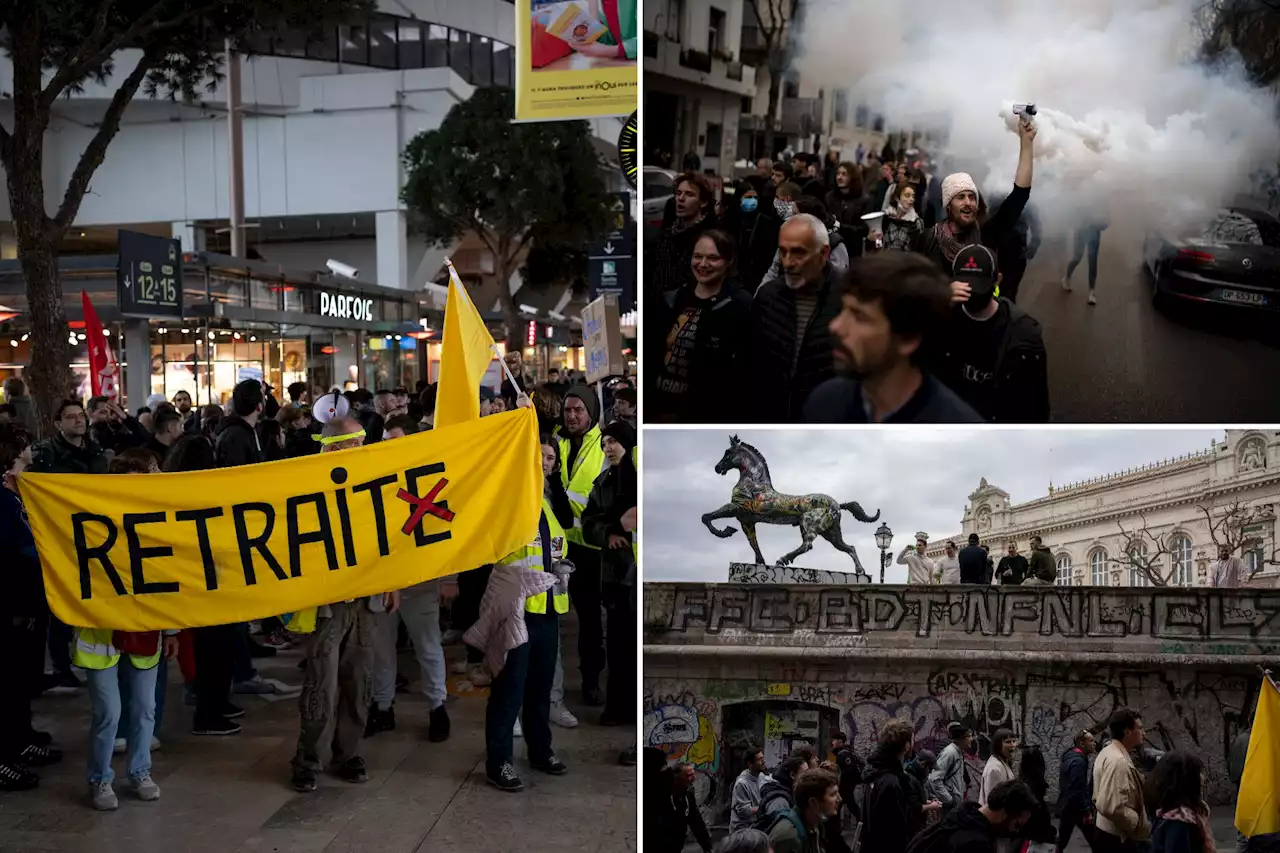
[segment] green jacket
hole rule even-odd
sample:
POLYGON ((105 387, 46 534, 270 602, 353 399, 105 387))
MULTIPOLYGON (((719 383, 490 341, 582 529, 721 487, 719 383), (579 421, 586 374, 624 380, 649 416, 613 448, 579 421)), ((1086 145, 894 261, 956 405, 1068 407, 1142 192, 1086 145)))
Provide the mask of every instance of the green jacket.
POLYGON ((1028 559, 1028 577, 1036 577, 1048 583, 1056 583, 1057 573, 1055 562, 1049 549, 1044 547, 1037 549, 1032 549, 1028 559))
MULTIPOLYGON (((799 829, 793 821, 784 816, 777 820, 769 834, 769 839, 774 853, 824 853, 820 838, 820 831, 806 831, 802 839, 799 829)), ((783 812, 792 811, 788 809, 783 812)))
POLYGON ((101 447, 86 436, 84 447, 75 447, 59 434, 36 445, 33 452, 33 459, 29 470, 38 473, 106 474, 108 461, 101 447))
MULTIPOLYGON (((633 60, 637 59, 638 37, 638 0, 618 0, 617 4, 619 21, 622 38, 622 46, 628 59, 633 60)), ((599 39, 598 43, 609 45, 619 44, 612 36, 611 30, 599 39)), ((600 20, 608 26, 608 20, 603 8, 600 10, 600 20)))

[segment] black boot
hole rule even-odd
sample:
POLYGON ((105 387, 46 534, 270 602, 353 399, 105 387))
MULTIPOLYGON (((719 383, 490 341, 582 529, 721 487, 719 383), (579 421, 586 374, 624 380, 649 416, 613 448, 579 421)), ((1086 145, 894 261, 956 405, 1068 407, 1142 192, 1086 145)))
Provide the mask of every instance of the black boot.
POLYGON ((371 737, 382 732, 394 730, 396 725, 395 720, 394 709, 380 710, 374 705, 370 707, 365 732, 365 737, 371 737))
POLYGON ((430 712, 429 723, 429 741, 437 743, 447 740, 450 733, 451 724, 444 703, 430 712))

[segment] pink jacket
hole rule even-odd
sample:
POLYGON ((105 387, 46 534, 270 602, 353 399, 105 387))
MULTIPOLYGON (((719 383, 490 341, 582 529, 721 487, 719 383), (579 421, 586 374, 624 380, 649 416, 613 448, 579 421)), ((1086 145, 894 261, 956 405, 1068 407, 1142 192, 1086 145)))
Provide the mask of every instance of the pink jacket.
MULTIPOLYGON (((549 590, 558 583, 567 583, 567 571, 563 576, 558 572, 531 571, 514 566, 499 565, 494 567, 480 605, 479 617, 474 625, 464 633, 463 640, 467 645, 483 650, 490 673, 496 676, 503 668, 509 651, 527 642, 529 638, 524 616, 526 598, 549 590)), ((571 563, 554 563, 553 569, 567 568, 572 571, 571 563)))

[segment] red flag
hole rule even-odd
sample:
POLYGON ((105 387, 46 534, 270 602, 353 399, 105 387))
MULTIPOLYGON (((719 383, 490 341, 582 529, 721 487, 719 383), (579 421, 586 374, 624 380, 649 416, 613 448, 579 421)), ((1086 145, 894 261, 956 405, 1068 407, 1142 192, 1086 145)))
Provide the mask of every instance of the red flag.
POLYGON ((94 396, 104 395, 113 401, 118 401, 118 367, 112 348, 108 345, 101 322, 86 292, 82 289, 82 299, 86 339, 89 352, 91 391, 94 396))

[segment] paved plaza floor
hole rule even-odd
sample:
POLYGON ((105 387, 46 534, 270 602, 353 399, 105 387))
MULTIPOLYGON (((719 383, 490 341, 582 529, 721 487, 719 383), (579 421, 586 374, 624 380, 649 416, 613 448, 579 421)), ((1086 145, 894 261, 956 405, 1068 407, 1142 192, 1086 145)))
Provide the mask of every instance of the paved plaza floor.
MULTIPOLYGON (((62 764, 41 771, 41 787, 26 794, 0 794, 0 853, 322 853, 365 851, 384 853, 587 851, 618 853, 637 850, 637 770, 618 765, 618 753, 634 741, 634 727, 605 728, 598 725, 599 710, 581 706, 571 637, 565 637, 568 703, 582 724, 573 730, 552 726, 556 752, 570 767, 568 776, 553 778, 529 770, 522 740, 516 740, 516 765, 527 787, 519 794, 500 793, 484 781, 483 724, 487 691, 466 690, 463 679, 450 677, 452 733, 447 743, 427 742, 427 707, 418 692, 397 696, 397 729, 364 741, 369 782, 354 786, 326 773, 313 794, 296 794, 288 784, 299 723, 296 697, 272 701, 244 695, 232 699, 246 709, 242 734, 230 737, 197 737, 190 735, 191 708, 184 706, 177 666, 171 666, 161 750, 153 756, 153 776, 163 793, 158 803, 140 802, 126 790, 124 756, 115 757, 120 810, 102 814, 91 809, 86 800, 85 757, 90 714, 88 695, 42 697, 36 705, 37 727, 50 731, 67 754, 62 764)), ((300 685, 299 650, 255 662, 264 676, 300 685)), ((419 672, 408 653, 401 653, 400 671, 410 675, 416 692, 419 672)), ((451 661, 462 655, 461 645, 446 648, 451 661)))

